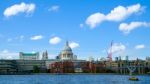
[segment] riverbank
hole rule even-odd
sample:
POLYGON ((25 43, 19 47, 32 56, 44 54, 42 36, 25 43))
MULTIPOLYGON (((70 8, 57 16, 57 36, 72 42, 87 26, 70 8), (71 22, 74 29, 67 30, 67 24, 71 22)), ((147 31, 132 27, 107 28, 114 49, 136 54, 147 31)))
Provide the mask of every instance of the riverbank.
MULTIPOLYGON (((130 74, 126 74, 112 73, 34 73, 29 75, 128 75, 130 74)), ((132 74, 135 75, 150 75, 150 74, 132 74)))
MULTIPOLYGON (((112 73, 14 73, 12 74, 0 74, 1 75, 128 75, 130 74, 126 74, 112 73)), ((132 74, 135 75, 150 75, 150 74, 132 74)))

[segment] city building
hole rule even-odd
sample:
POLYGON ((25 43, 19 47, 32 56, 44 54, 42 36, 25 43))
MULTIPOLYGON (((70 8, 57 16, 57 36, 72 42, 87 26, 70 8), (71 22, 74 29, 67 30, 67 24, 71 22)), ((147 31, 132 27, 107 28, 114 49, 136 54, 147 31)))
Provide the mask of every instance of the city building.
POLYGON ((150 57, 146 57, 146 61, 150 61, 150 57))
POLYGON ((47 51, 43 52, 42 57, 43 58, 39 59, 39 52, 33 53, 27 53, 21 52, 19 53, 20 59, 18 60, 0 60, 0 74, 13 74, 20 73, 18 74, 31 73, 70 73, 113 73, 124 74, 128 74, 130 73, 130 69, 135 68, 134 74, 145 74, 150 73, 150 57, 147 57, 146 60, 139 60, 141 59, 133 60, 129 60, 128 56, 125 57, 125 60, 122 59, 121 56, 115 58, 115 60, 107 60, 104 58, 103 58, 100 60, 95 61, 93 57, 89 57, 89 60, 81 60, 77 59, 77 56, 73 54, 71 47, 69 46, 69 42, 67 41, 63 49, 62 50, 56 58, 57 59, 48 59, 48 53, 47 51))
POLYGON ((26 73, 26 72, 30 73, 37 72, 46 72, 47 68, 46 70, 45 60, 16 60, 16 61, 18 68, 18 72, 26 73))
POLYGON ((17 65, 16 60, 0 60, 0 74, 15 74, 18 70, 18 69, 17 65))
POLYGON ((67 60, 63 61, 55 62, 50 65, 51 67, 50 72, 53 73, 74 73, 74 63, 71 61, 65 61, 67 60))
POLYGON ((19 54, 20 60, 39 60, 39 52, 32 53, 28 53, 20 52, 19 54))

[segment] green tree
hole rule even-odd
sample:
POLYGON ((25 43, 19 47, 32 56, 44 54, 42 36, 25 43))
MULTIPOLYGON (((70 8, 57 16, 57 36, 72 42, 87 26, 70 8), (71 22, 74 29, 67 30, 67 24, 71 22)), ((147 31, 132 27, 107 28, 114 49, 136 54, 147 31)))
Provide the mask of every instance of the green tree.
POLYGON ((36 65, 34 66, 33 67, 33 73, 39 73, 40 71, 38 66, 36 65))

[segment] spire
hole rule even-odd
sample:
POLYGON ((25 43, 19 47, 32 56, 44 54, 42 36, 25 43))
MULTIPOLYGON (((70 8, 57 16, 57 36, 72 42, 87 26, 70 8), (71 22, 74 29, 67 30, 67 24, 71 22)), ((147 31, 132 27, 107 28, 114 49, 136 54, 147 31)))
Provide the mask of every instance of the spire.
POLYGON ((42 60, 47 60, 48 58, 48 53, 46 49, 45 53, 44 51, 42 55, 42 60))
POLYGON ((46 57, 48 57, 48 53, 46 49, 45 53, 46 57))
POLYGON ((71 47, 69 46, 69 42, 67 40, 63 49, 63 51, 72 51, 71 47))
POLYGON ((67 40, 66 42, 66 46, 69 46, 69 42, 67 40))

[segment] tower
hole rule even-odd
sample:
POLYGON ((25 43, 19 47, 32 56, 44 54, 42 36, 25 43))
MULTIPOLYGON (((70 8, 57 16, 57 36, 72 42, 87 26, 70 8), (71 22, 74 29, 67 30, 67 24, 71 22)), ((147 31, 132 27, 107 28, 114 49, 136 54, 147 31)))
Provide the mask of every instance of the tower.
POLYGON ((46 49, 45 53, 44 51, 42 55, 42 60, 47 60, 48 58, 48 53, 46 49))

